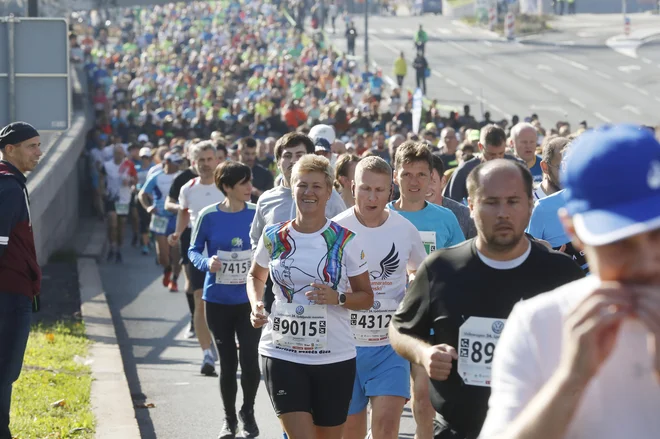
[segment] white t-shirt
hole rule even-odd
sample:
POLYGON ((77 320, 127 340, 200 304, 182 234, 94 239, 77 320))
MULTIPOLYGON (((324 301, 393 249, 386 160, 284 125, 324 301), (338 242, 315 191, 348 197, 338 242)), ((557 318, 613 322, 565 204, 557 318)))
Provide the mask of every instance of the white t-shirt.
POLYGON ((547 195, 542 188, 541 184, 539 184, 534 188, 533 192, 534 200, 538 200, 547 197, 547 195))
POLYGON ((407 282, 407 270, 415 271, 425 258, 426 252, 420 234, 412 223, 394 211, 386 210, 389 215, 386 221, 379 227, 366 227, 355 217, 355 208, 350 208, 335 217, 333 221, 357 233, 364 242, 368 242, 369 264, 368 263, 371 285, 374 295, 374 305, 370 310, 363 312, 351 311, 351 325, 357 346, 369 347, 389 345, 388 330, 390 320, 404 296, 407 282))
POLYGON ((131 186, 124 183, 127 182, 133 177, 137 176, 137 173, 133 164, 130 160, 125 159, 118 166, 113 160, 104 162, 103 167, 106 178, 106 196, 111 200, 122 204, 126 204, 130 203, 131 195, 131 186))
POLYGON ((225 197, 215 184, 205 185, 200 182, 202 178, 196 177, 184 184, 180 190, 179 201, 181 208, 187 210, 190 215, 190 222, 187 228, 192 228, 195 226, 198 216, 202 209, 212 204, 219 203, 225 200, 225 197))
MULTIPOLYGON (((594 275, 517 304, 510 315, 496 349, 492 369, 491 397, 489 401, 489 412, 480 436, 484 439, 497 436, 512 422, 549 379, 557 369, 562 349, 562 331, 564 319, 586 296, 600 280, 594 275)), ((588 386, 566 434, 565 439, 586 439, 656 438, 660 431, 660 389, 655 379, 652 365, 653 360, 647 349, 647 328, 636 320, 624 321, 613 352, 588 386)))
POLYGON ((357 356, 349 321, 349 310, 338 305, 313 305, 304 294, 311 290, 310 283, 325 283, 340 293, 350 293, 349 278, 367 272, 368 266, 363 243, 353 232, 329 220, 320 231, 313 233, 302 233, 295 230, 289 221, 266 227, 255 251, 254 261, 262 267, 268 267, 274 284, 273 291, 275 298, 267 324, 263 329, 258 351, 261 355, 302 364, 318 365, 345 361, 357 356))

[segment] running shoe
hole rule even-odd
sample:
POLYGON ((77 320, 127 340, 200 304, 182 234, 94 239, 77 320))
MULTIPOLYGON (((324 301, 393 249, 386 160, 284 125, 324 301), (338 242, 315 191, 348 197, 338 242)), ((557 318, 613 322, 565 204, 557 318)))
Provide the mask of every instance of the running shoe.
POLYGON ((162 282, 162 283, 164 287, 168 287, 170 285, 171 275, 172 274, 171 270, 166 270, 168 271, 164 271, 162 282))
POLYGON ((239 416, 243 425, 242 438, 255 438, 259 436, 259 431, 254 414, 254 410, 247 411, 241 410, 239 412, 239 416))
POLYGON ((173 280, 172 279, 169 283, 169 291, 172 292, 176 292, 180 291, 178 289, 177 281, 173 280))
POLYGON ((143 245, 142 248, 141 253, 144 255, 148 255, 149 253, 149 247, 147 245, 143 245))
POLYGON ((193 321, 191 320, 188 331, 187 332, 185 337, 188 339, 192 339, 196 337, 193 321))
POLYGON ((205 353, 204 356, 201 369, 201 374, 205 375, 206 376, 214 376, 215 374, 215 363, 211 354, 209 353, 205 353))
POLYGON ((222 429, 217 439, 235 439, 238 426, 238 421, 236 420, 232 421, 225 418, 222 429))

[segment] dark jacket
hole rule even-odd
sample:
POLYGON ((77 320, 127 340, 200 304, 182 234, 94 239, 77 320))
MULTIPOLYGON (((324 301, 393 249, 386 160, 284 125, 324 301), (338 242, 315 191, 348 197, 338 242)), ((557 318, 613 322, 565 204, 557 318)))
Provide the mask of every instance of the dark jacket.
POLYGON ((5 161, 0 161, 0 293, 8 293, 21 294, 31 298, 39 294, 41 281, 41 270, 37 261, 33 234, 29 210, 29 198, 26 186, 26 178, 20 171, 11 164, 5 161))

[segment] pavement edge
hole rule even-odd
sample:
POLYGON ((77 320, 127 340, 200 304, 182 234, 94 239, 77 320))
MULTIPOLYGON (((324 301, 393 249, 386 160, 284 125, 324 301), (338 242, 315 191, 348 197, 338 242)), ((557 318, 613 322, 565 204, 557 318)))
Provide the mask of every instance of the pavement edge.
POLYGON ((105 243, 105 231, 103 223, 96 223, 88 244, 78 257, 77 264, 80 285, 81 307, 87 337, 93 342, 90 349, 92 376, 91 403, 96 422, 95 439, 137 439, 141 438, 119 347, 110 309, 103 288, 97 259, 102 254, 105 243))

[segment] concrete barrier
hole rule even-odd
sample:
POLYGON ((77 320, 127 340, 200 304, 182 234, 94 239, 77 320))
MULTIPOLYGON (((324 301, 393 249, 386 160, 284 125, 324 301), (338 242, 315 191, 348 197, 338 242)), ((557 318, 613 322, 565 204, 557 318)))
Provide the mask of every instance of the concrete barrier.
POLYGON ((443 0, 443 15, 448 17, 455 18, 460 18, 468 16, 474 16, 476 12, 476 2, 473 2, 462 4, 455 6, 450 2, 446 0, 443 0))
MULTIPOLYGON (((80 202, 80 186, 86 179, 84 161, 81 157, 86 141, 86 135, 91 126, 91 119, 88 112, 87 99, 78 97, 73 100, 82 103, 74 112, 71 129, 59 136, 54 144, 49 146, 39 165, 28 177, 27 185, 31 203, 31 217, 38 260, 40 265, 45 264, 52 253, 62 248, 66 248, 75 234, 78 223, 80 202)), ((86 94, 86 80, 82 79, 73 88, 75 94, 86 94)), ((80 69, 71 69, 76 71, 77 78, 84 78, 84 72, 80 69)))

